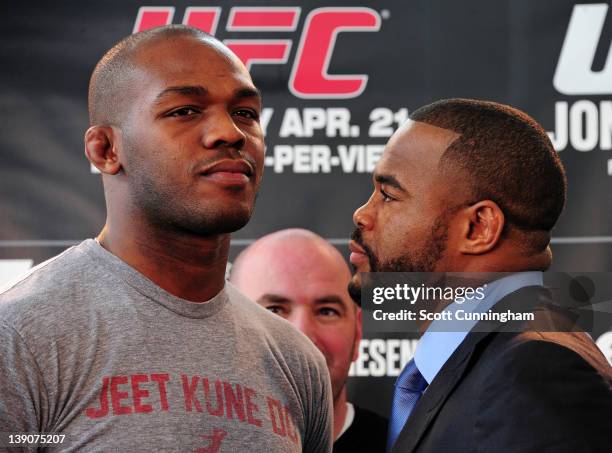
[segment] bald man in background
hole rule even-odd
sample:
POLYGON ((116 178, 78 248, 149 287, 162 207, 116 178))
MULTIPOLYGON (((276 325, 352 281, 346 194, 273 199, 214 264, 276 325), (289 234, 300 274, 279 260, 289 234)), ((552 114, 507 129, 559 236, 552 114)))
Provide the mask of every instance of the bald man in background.
POLYGON ((350 298, 347 288, 351 275, 348 266, 339 252, 321 237, 309 231, 300 229, 289 229, 273 233, 258 240, 239 255, 233 265, 230 279, 244 294, 272 312, 286 319, 309 338, 324 355, 331 375, 334 407, 334 453, 361 451, 376 453, 385 449, 387 421, 375 413, 358 407, 348 402, 346 386, 350 365, 357 358, 359 342, 361 338, 361 310, 350 298))

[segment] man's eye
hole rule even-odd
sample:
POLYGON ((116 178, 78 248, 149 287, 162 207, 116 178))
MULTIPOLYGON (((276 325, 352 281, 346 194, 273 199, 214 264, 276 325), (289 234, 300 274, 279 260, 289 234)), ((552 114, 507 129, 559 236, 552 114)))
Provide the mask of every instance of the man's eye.
POLYGON ((267 306, 266 309, 271 312, 280 316, 284 316, 285 314, 285 309, 284 311, 283 307, 277 306, 267 306))
POLYGON ((382 197, 384 202, 394 201, 394 198, 390 196, 382 189, 380 189, 380 193, 382 197))
POLYGON ((233 112, 234 115, 243 117, 251 120, 258 121, 259 119, 259 115, 257 111, 250 109, 239 109, 233 112))
POLYGON ((194 107, 187 106, 174 110, 167 115, 170 117, 183 117, 193 115, 199 113, 199 110, 194 107))
POLYGON ((325 317, 336 317, 340 316, 340 313, 335 309, 328 307, 323 307, 319 310, 319 314, 325 317))

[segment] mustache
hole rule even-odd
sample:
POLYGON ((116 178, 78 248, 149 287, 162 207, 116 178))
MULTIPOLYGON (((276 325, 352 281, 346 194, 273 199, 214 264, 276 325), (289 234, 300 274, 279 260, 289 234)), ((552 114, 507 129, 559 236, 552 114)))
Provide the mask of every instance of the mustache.
POLYGON ((354 241, 363 248, 365 248, 365 244, 363 243, 363 239, 361 231, 359 228, 355 228, 351 234, 350 239, 354 241))
POLYGON ((364 242, 361 230, 359 228, 355 228, 351 235, 351 239, 357 243, 361 247, 362 247, 365 253, 368 258, 370 266, 370 272, 377 272, 377 260, 375 255, 371 248, 364 242))
POLYGON ((239 151, 238 153, 219 153, 216 155, 205 158, 193 163, 190 167, 191 172, 197 172, 198 169, 203 169, 213 165, 218 162, 224 160, 243 160, 247 162, 250 166, 252 171, 252 175, 255 176, 257 175, 258 171, 256 160, 250 155, 248 153, 239 151))

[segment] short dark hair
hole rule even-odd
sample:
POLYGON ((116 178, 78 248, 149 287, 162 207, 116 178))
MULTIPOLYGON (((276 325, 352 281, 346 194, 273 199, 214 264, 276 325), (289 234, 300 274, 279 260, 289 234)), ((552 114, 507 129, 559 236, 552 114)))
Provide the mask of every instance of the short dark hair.
POLYGON ((127 36, 116 44, 104 54, 97 64, 91 76, 88 93, 88 105, 90 125, 116 125, 121 122, 125 103, 129 101, 129 96, 126 90, 129 85, 129 75, 134 66, 134 56, 146 46, 158 40, 182 36, 191 36, 197 39, 216 41, 216 38, 201 30, 183 25, 176 24, 154 28, 127 36))
POLYGON ((438 101, 420 108, 410 115, 412 120, 425 123, 452 131, 460 135, 445 151, 440 161, 441 168, 460 168, 468 186, 469 197, 475 202, 487 199, 494 201, 504 213, 507 225, 528 231, 550 231, 554 226, 564 207, 566 196, 566 174, 560 159, 545 131, 535 120, 520 110, 499 103, 466 99, 450 99, 438 101))

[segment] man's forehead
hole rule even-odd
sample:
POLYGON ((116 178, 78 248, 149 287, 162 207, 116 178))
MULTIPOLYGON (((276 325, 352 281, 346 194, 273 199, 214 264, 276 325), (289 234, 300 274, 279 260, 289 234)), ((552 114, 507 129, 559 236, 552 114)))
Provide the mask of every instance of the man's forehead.
POLYGON ((345 273, 343 269, 321 260, 313 259, 292 262, 286 261, 268 265, 273 268, 274 281, 262 282, 262 285, 272 288, 277 287, 282 287, 289 291, 305 294, 317 294, 327 292, 343 293, 347 291, 347 286, 350 279, 350 271, 345 273))
POLYGON ((220 78, 231 76, 235 79, 239 79, 244 85, 253 86, 250 75, 240 60, 227 47, 213 39, 189 36, 178 36, 163 40, 159 39, 148 44, 141 49, 133 56, 132 61, 136 70, 144 75, 148 74, 163 78, 186 74, 203 75, 220 78))
POLYGON ((264 257, 257 259, 249 264, 250 272, 250 277, 262 292, 276 292, 281 293, 291 298, 302 298, 315 299, 330 294, 344 295, 348 296, 347 286, 350 279, 350 272, 343 269, 316 256, 311 256, 311 259, 304 258, 300 259, 284 259, 278 258, 270 260, 264 257))
POLYGON ((147 60, 151 57, 166 52, 174 54, 178 54, 202 51, 224 56, 229 60, 238 59, 226 46, 212 37, 205 37, 189 35, 176 35, 178 36, 160 37, 155 38, 144 44, 138 49, 134 51, 133 56, 136 60, 147 60))
POLYGON ((396 131, 389 141, 379 163, 376 168, 375 175, 382 174, 393 174, 405 169, 428 172, 436 169, 440 159, 447 147, 461 135, 453 131, 425 123, 409 120, 400 128, 396 131))

